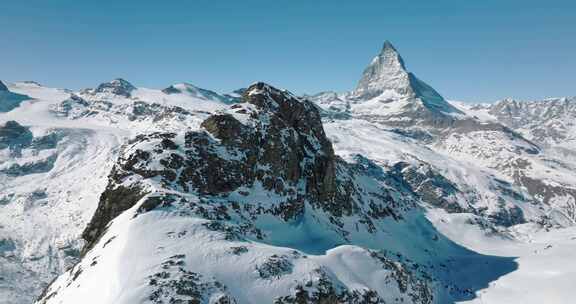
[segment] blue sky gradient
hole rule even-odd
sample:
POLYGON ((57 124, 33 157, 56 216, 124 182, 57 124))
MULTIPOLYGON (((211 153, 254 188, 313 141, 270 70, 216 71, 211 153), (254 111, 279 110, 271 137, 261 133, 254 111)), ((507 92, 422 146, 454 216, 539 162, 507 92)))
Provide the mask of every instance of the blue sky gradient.
POLYGON ((434 87, 447 98, 477 102, 510 97, 529 99, 556 96, 576 95, 576 1, 491 0, 475 1, 438 0, 434 1, 201 1, 109 1, 34 0, 3 2, 0 11, 0 80, 35 80, 49 86, 74 88, 93 87, 99 83, 117 77, 123 77, 138 86, 161 88, 177 82, 189 82, 201 87, 222 91, 230 91, 258 80, 265 81, 298 93, 312 93, 325 90, 345 91, 353 88, 360 77, 362 70, 377 53, 385 39, 390 40, 402 54, 409 70, 434 87))

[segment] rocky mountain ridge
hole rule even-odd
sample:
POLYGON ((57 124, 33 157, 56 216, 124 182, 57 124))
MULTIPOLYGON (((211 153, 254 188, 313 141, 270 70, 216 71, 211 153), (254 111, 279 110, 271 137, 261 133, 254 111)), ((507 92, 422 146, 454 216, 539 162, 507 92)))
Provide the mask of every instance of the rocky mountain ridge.
POLYGON ((560 145, 574 141, 575 128, 573 121, 576 116, 576 97, 563 97, 561 98, 551 98, 542 100, 526 101, 520 101, 512 99, 505 99, 488 106, 475 106, 474 109, 483 110, 488 114, 493 116, 496 120, 514 129, 519 130, 528 138, 544 146, 551 146, 560 145))

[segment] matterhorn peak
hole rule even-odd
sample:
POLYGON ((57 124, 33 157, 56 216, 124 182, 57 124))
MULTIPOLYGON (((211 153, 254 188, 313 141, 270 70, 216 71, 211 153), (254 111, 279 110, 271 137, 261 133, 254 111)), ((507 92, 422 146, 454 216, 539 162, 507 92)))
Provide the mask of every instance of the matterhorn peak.
POLYGON ((398 66, 405 70, 404 62, 402 58, 399 53, 389 40, 385 40, 382 49, 380 53, 377 57, 383 59, 385 63, 391 66, 394 65, 394 66, 398 66))
POLYGON ((419 104, 434 112, 455 113, 462 113, 451 105, 437 92, 431 87, 419 79, 413 74, 407 71, 403 60, 396 48, 388 41, 385 41, 381 51, 371 62, 367 68, 365 69, 356 89, 350 95, 353 100, 362 101, 378 98, 384 101, 397 100, 404 100, 409 102, 408 106, 415 104, 419 104))
POLYGON ((98 86, 95 91, 98 93, 110 93, 126 97, 130 97, 132 91, 136 89, 131 83, 121 78, 117 78, 109 82, 103 83, 98 86))
POLYGON ((406 70, 404 62, 402 58, 394 46, 387 39, 383 45, 381 52, 375 57, 364 71, 362 77, 357 86, 353 94, 356 99, 369 99, 378 96, 386 91, 394 91, 401 95, 405 95, 410 85, 409 74, 406 70))

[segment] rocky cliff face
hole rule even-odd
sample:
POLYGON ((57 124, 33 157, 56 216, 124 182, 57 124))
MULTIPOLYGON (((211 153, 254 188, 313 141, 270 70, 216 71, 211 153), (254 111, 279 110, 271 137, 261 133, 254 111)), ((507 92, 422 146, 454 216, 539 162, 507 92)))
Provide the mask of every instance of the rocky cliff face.
POLYGON ((93 92, 100 93, 106 93, 123 96, 124 97, 131 97, 131 92, 136 89, 131 83, 121 78, 117 78, 109 82, 103 83, 98 86, 93 92))
POLYGON ((8 89, 5 84, 1 81, 0 82, 0 91, 8 91, 8 89))

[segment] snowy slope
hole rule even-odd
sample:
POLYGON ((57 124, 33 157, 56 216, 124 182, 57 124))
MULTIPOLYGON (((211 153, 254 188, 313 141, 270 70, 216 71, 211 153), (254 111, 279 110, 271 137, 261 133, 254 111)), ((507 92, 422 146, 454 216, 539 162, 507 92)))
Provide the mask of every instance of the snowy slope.
POLYGON ((34 99, 23 102, 17 109, 0 115, 0 127, 11 120, 23 125, 23 138, 29 137, 28 142, 20 142, 1 150, 0 165, 0 198, 2 202, 0 216, 0 240, 4 244, 0 254, 0 272, 3 279, 0 283, 0 298, 9 299, 8 303, 28 303, 51 278, 77 262, 81 243, 79 234, 95 209, 98 195, 103 190, 121 133, 112 130, 94 128, 87 125, 75 125, 59 121, 49 115, 46 110, 48 106, 65 98, 69 94, 64 91, 44 88, 31 83, 18 83, 9 87, 12 91, 28 95, 34 99))

